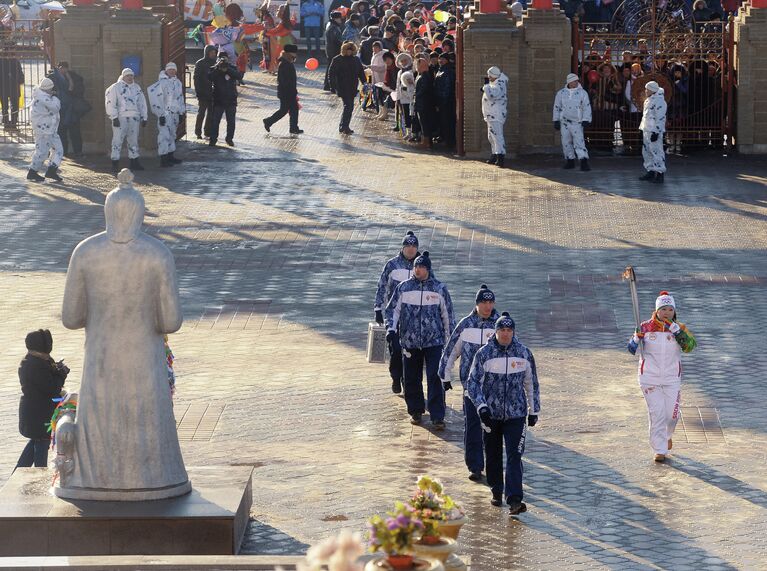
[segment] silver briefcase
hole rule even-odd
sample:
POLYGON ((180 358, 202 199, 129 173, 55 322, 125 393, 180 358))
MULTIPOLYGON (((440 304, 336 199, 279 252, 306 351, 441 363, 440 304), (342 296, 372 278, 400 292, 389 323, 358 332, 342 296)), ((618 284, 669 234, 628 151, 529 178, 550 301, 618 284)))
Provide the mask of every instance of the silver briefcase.
POLYGON ((386 329, 384 325, 380 325, 376 323, 371 322, 368 326, 367 355, 367 361, 370 363, 385 363, 388 359, 388 351, 386 339, 386 329))

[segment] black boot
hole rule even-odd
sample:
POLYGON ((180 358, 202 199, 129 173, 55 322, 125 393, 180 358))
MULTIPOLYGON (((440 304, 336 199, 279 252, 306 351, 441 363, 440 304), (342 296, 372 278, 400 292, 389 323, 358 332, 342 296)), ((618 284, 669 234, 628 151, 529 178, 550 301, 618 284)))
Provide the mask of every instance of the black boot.
POLYGON ((491 505, 498 507, 502 506, 503 501, 502 500, 502 494, 500 493, 493 493, 491 501, 491 505))
POLYGON ((44 177, 39 175, 35 170, 31 169, 30 168, 27 174, 27 180, 35 182, 42 182, 44 181, 44 177))
POLYGON ((589 163, 587 158, 585 158, 580 160, 580 170, 585 172, 591 170, 589 163))
POLYGON ((400 394, 402 391, 401 381, 398 379, 392 381, 391 389, 394 394, 400 394))
POLYGON ((650 182, 652 182, 656 184, 663 184, 664 182, 664 173, 657 172, 656 171, 654 179, 650 182))
POLYGON ((165 155, 160 155, 160 167, 163 168, 171 167, 174 165, 169 161, 169 157, 166 153, 165 155))
POLYGON ((45 178, 49 178, 57 182, 62 182, 63 180, 58 174, 56 165, 51 164, 46 171, 45 178))
POLYGON ((494 154, 492 154, 490 158, 487 161, 486 159, 486 164, 494 165, 496 164, 498 159, 498 155, 494 154))
POLYGON ((639 177, 639 180, 644 181, 651 181, 654 179, 655 175, 654 171, 647 171, 644 175, 639 177))
POLYGON ((176 164, 180 164, 184 161, 175 157, 174 152, 170 153, 166 155, 171 166, 176 164))
POLYGON ((573 169, 575 166, 575 160, 573 159, 567 159, 565 165, 564 163, 563 169, 573 169))
POLYGON ((497 160, 495 164, 499 167, 502 168, 504 167, 504 162, 505 156, 504 154, 501 154, 497 155, 497 160))
POLYGON ((130 159, 130 161, 129 168, 133 171, 142 171, 146 169, 140 164, 138 157, 134 159, 130 159))
POLYGON ((112 160, 111 163, 111 169, 112 173, 117 174, 119 171, 119 160, 112 160))
POLYGON ((508 499, 507 502, 509 506, 509 511, 510 515, 517 515, 526 512, 527 508, 526 504, 522 502, 520 498, 515 496, 508 499))

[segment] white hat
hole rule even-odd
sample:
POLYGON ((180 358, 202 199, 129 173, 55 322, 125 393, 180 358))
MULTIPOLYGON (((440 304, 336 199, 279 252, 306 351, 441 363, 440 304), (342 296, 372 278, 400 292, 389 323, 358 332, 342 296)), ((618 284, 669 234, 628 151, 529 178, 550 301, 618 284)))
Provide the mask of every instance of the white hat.
POLYGON ((55 87, 54 83, 50 78, 46 77, 41 80, 41 81, 38 88, 44 91, 51 91, 55 87))
POLYGON ((566 81, 566 85, 574 81, 580 81, 579 76, 573 73, 571 73, 567 75, 566 81))
POLYGON ((496 66, 491 66, 487 71, 487 76, 490 77, 496 78, 500 77, 501 73, 501 70, 496 66))
POLYGON ((510 8, 513 16, 516 18, 520 18, 523 16, 524 10, 524 6, 518 1, 514 1, 516 2, 512 3, 510 8))
POLYGON ((666 306, 670 306, 676 310, 675 302, 674 298, 666 291, 661 291, 658 298, 656 300, 655 305, 656 311, 662 307, 666 306))
POLYGON ((646 89, 654 93, 658 92, 660 88, 659 84, 655 81, 650 81, 645 85, 645 89, 646 89))
POLYGON ((168 62, 165 67, 165 69, 166 71, 171 69, 177 71, 177 65, 173 62, 168 62))
POLYGON ((121 73, 121 77, 124 77, 130 75, 130 76, 134 76, 135 75, 133 70, 130 68, 124 68, 121 73))

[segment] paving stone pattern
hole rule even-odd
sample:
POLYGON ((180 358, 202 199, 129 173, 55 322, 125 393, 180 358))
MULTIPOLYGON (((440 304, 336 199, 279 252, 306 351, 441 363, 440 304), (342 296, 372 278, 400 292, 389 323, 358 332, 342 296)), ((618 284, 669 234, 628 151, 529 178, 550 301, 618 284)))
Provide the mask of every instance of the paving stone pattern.
MULTIPOLYGON (((276 108, 274 79, 264 74, 250 74, 240 102, 235 148, 210 148, 191 140, 179 145, 183 166, 159 170, 156 157, 142 159, 150 169, 136 176, 147 203, 146 231, 168 243, 176 256, 185 314, 184 328, 171 337, 178 375, 177 418, 187 465, 254 465, 254 507, 243 551, 258 554, 301 554, 309 545, 342 528, 363 529, 366 518, 407 495, 419 473, 440 477, 471 517, 462 534, 461 549, 480 571, 523 569, 758 569, 767 562, 767 506, 764 324, 767 320, 764 286, 767 281, 767 169, 761 159, 708 156, 672 158, 664 187, 639 183, 640 159, 595 158, 592 173, 561 171, 559 157, 511 158, 506 170, 408 147, 385 125, 358 111, 350 138, 338 136, 339 101, 321 91, 321 74, 300 72, 302 137, 289 139, 287 119, 265 134, 260 121, 276 108), (490 505, 487 487, 469 482, 463 462, 460 387, 448 394, 447 431, 410 426, 402 399, 390 393, 385 366, 365 363, 365 339, 378 273, 409 228, 431 252, 436 273, 450 288, 459 317, 469 312, 479 283, 487 283, 497 294, 499 309, 512 311, 521 339, 534 350, 540 373, 543 413, 529 440, 525 461, 527 513, 517 519, 490 505), (644 316, 660 289, 670 289, 678 300, 680 317, 698 337, 699 348, 685 359, 684 418, 668 465, 653 464, 647 442, 646 411, 635 377, 635 361, 623 348, 633 327, 628 288, 619 275, 627 264, 636 266, 644 316)), ((83 332, 65 331, 59 321, 67 259, 78 240, 103 229, 103 201, 114 183, 104 156, 62 166, 66 186, 26 184, 30 146, 0 148, 0 394, 7 406, 0 420, 0 484, 8 478, 24 443, 17 431, 18 367, 26 331, 49 326, 54 334, 54 355, 71 364, 70 388, 76 388, 82 368, 83 332)))

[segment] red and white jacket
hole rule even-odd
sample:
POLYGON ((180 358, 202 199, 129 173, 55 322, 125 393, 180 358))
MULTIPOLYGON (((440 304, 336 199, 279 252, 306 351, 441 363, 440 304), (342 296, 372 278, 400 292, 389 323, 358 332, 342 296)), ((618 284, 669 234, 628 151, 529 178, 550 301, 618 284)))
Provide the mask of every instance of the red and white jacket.
MULTIPOLYGON (((640 327, 643 345, 643 357, 639 359, 638 370, 638 378, 641 386, 670 385, 681 382, 682 372, 681 356, 683 352, 690 352, 696 345, 695 339, 683 324, 679 323, 680 331, 675 335, 669 329, 667 324, 659 320, 654 312, 652 319, 642 323, 640 327)), ((636 334, 629 342, 628 349, 632 354, 636 354, 638 346, 636 334)))

